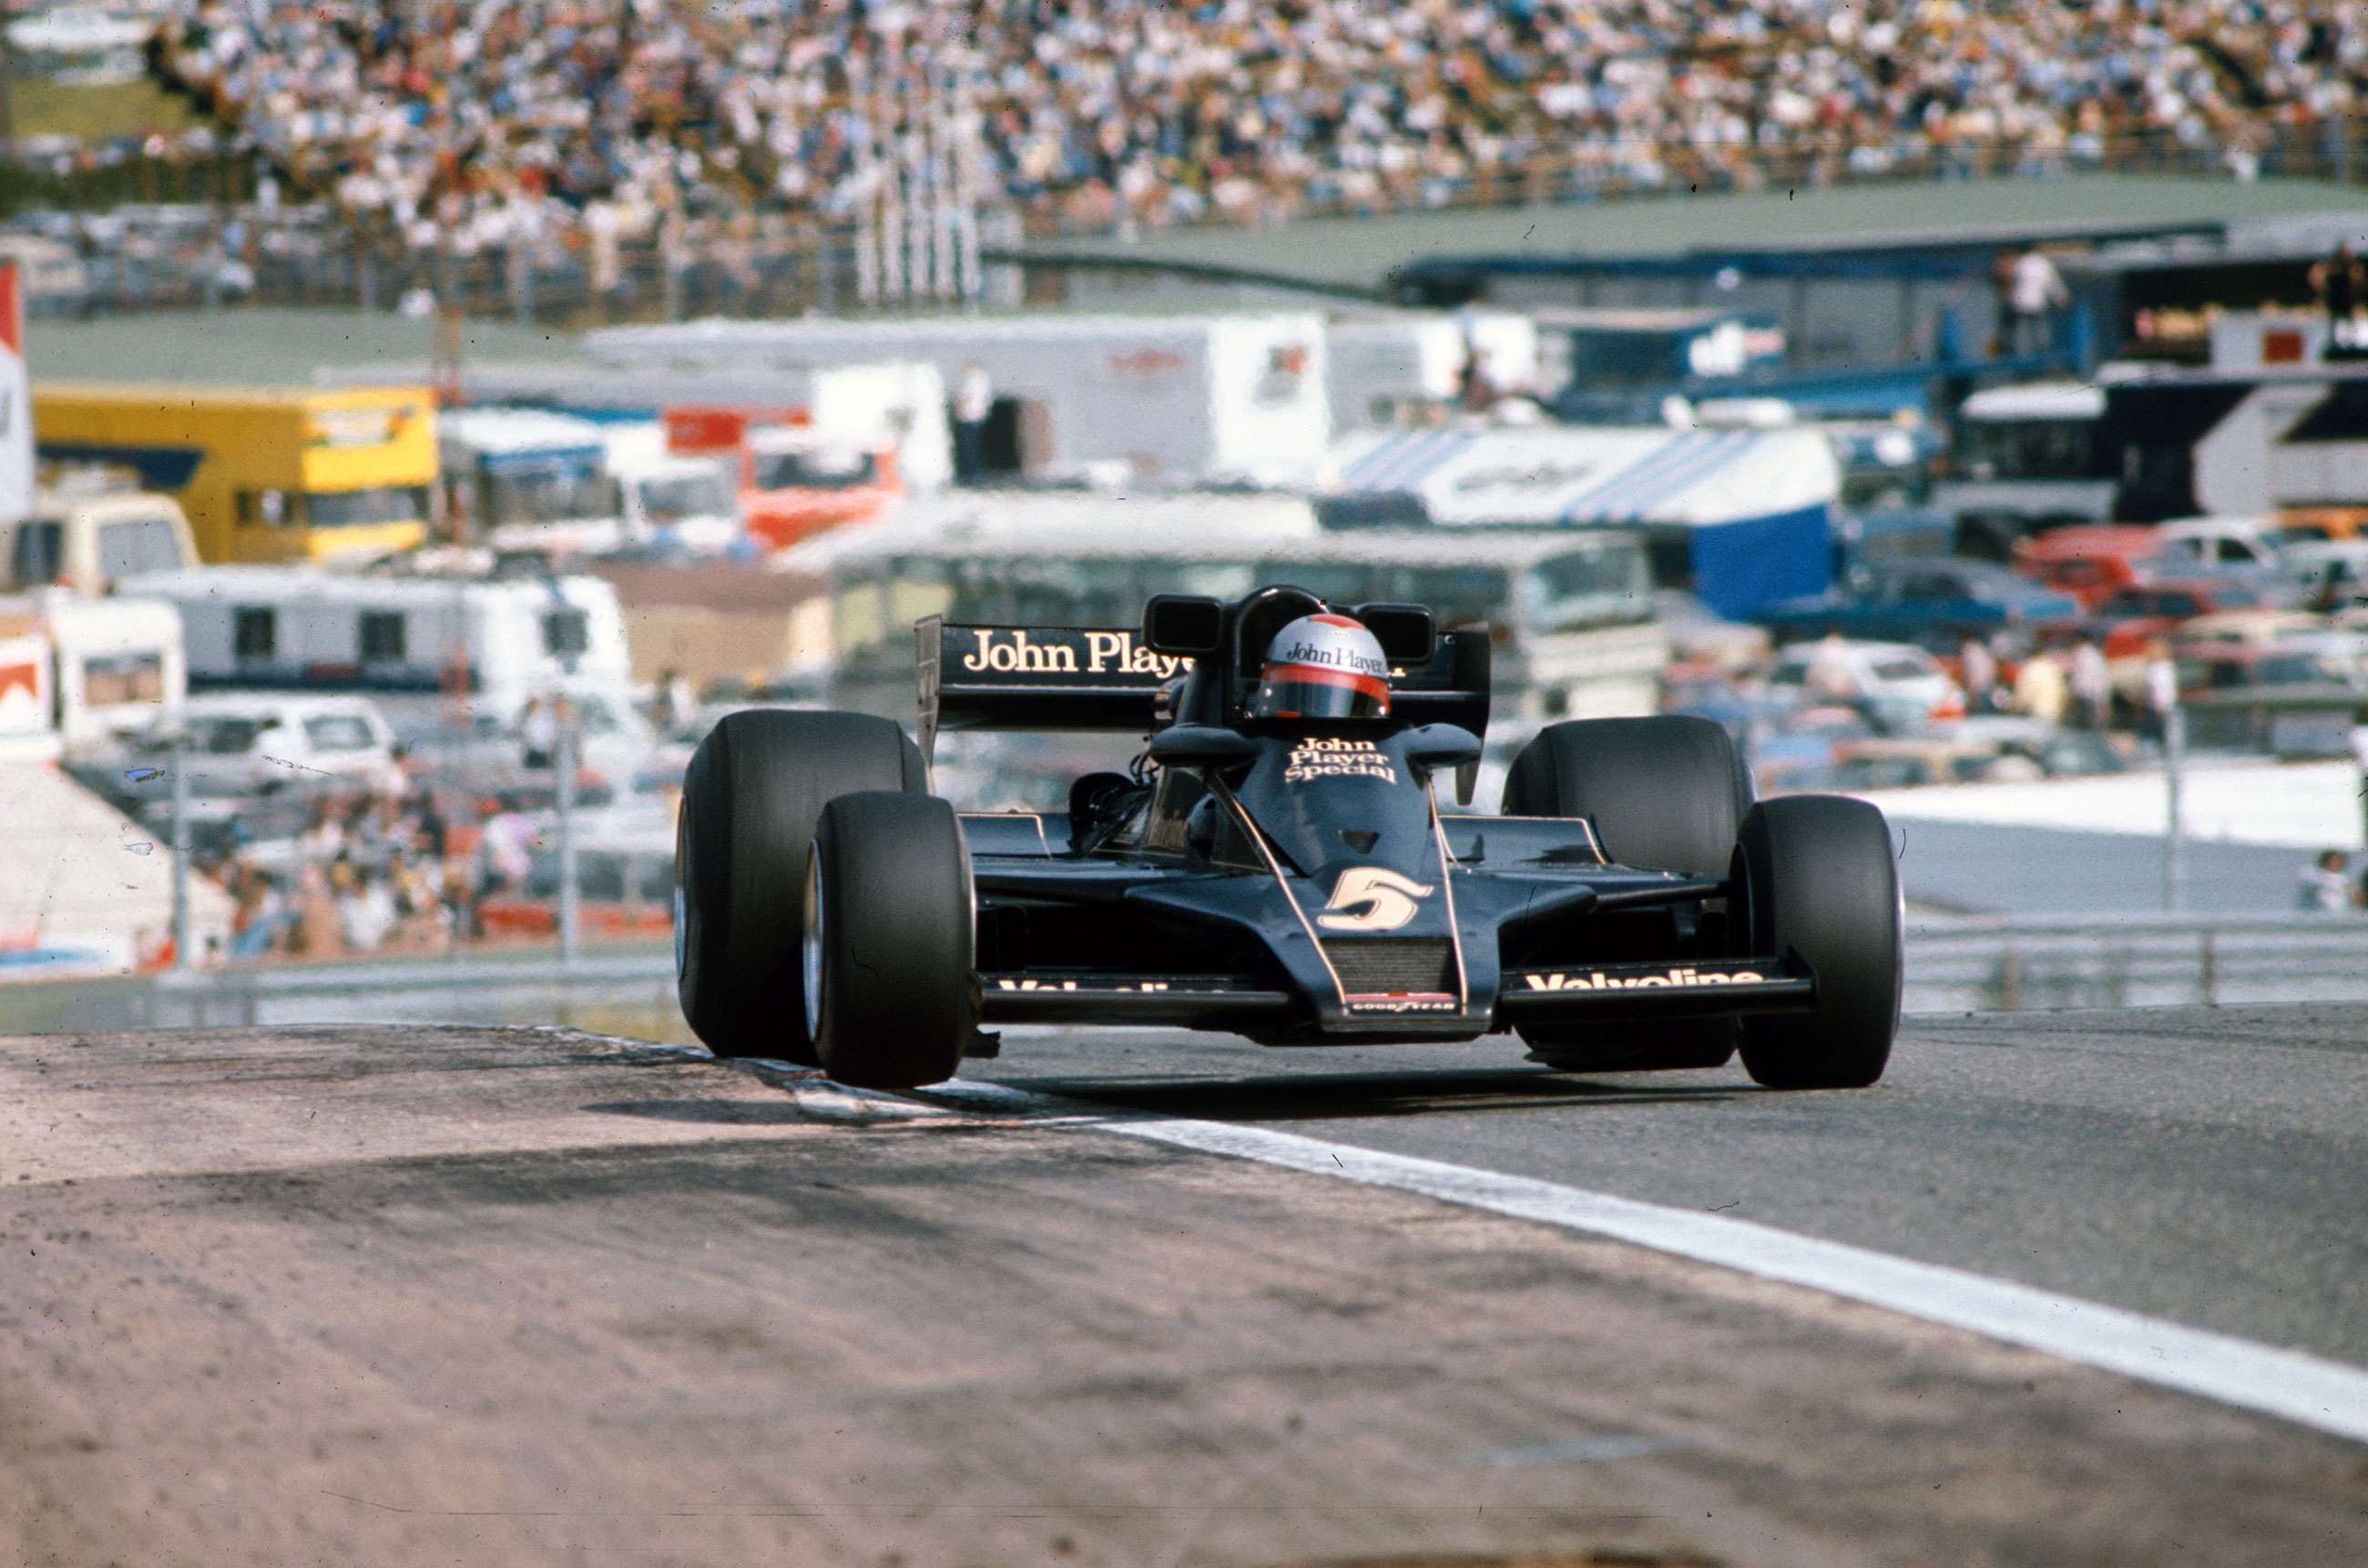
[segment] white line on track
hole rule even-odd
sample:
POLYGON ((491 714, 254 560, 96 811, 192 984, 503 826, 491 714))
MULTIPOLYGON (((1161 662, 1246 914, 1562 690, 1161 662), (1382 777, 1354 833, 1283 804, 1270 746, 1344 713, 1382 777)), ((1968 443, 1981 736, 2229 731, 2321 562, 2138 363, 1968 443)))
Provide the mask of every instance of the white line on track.
POLYGON ((1502 1215, 1613 1239, 1861 1301, 2368 1443, 2368 1372, 2303 1353, 2270 1346, 1955 1268, 1917 1262, 1744 1221, 1264 1129, 1130 1111, 985 1083, 957 1081, 919 1092, 929 1099, 981 1110, 1047 1119, 1423 1196, 1502 1215))

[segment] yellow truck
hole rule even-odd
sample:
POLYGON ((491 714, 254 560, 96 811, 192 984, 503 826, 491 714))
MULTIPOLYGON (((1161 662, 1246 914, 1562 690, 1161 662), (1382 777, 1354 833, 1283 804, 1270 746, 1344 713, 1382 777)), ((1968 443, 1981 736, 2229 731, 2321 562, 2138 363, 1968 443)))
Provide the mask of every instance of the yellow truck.
POLYGON ((34 388, 35 437, 42 463, 131 471, 142 488, 172 494, 187 514, 201 557, 209 563, 310 562, 386 554, 421 545, 430 534, 438 468, 434 399, 427 388, 266 390, 134 384, 43 382, 34 388))

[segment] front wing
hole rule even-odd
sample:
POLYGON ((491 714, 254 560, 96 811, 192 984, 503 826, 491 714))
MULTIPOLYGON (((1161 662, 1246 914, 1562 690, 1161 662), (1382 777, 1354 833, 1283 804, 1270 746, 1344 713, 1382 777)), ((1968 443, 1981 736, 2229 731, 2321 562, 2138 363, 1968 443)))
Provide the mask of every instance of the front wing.
MULTIPOLYGON (((1771 958, 1506 970, 1486 1033, 1527 1024, 1744 1016, 1804 1010, 1816 1006, 1816 978, 1795 961, 1771 958)), ((1285 1029, 1305 1017, 1304 998, 1242 980, 1199 976, 1185 979, 1148 974, 981 973, 982 1020, 987 1023, 1147 1025, 1264 1033, 1285 1029)), ((1412 995, 1397 1002, 1376 996, 1363 1005, 1371 1018, 1417 1023, 1428 1003, 1412 995)))

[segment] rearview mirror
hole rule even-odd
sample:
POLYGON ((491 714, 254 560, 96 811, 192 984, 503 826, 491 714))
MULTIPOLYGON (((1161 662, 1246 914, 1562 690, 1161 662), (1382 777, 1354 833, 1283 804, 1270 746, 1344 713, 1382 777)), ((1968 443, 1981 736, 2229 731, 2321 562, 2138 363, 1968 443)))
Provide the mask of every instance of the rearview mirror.
POLYGON ((1410 763, 1426 768, 1460 767, 1478 761, 1482 754, 1482 741, 1468 730, 1448 723, 1429 723, 1408 732, 1405 744, 1405 755, 1410 763))
POLYGON ((1143 641, 1152 651, 1165 655, 1201 658, 1216 653, 1221 645, 1225 606, 1220 600, 1210 597, 1163 594, 1153 596, 1146 603, 1143 625, 1143 641))
POLYGON ((1350 613, 1373 634, 1393 666, 1409 666, 1428 663, 1436 652, 1437 635, 1431 610, 1420 605, 1379 602, 1358 605, 1350 613))

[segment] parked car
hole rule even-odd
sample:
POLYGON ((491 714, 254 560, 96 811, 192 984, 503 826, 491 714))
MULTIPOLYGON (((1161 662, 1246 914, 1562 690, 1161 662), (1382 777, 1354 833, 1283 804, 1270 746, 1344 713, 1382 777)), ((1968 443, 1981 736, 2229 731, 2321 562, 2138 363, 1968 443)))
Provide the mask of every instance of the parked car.
POLYGON ((1987 714, 1970 717, 1949 733, 1963 744, 1992 748, 2001 756, 2026 759, 2048 778, 2127 772, 2135 755, 2136 739, 2126 734, 2066 727, 2021 714, 1987 714))
POLYGON ((2182 645, 2174 650, 2182 696, 2276 687, 2317 687, 2368 692, 2368 635, 2333 630, 2263 644, 2246 646, 2182 645))
POLYGON ((2165 565, 2182 571, 2196 569, 2240 572, 2272 572, 2281 565, 2282 551, 2271 526, 2255 518, 2204 517, 2176 519, 2156 525, 2165 565))
POLYGON ((1853 584, 1812 597, 1782 602, 1757 618, 1781 640, 1839 632, 1846 637, 1913 643, 1930 649, 1951 650, 1968 636, 1987 636, 1999 631, 2062 619, 2080 613, 2079 601, 2067 594, 2036 585, 2011 571, 1986 562, 1943 559, 1892 562, 1870 569, 1853 584))
POLYGON ((1796 696, 1808 705, 1834 702, 1855 709, 1882 734, 1910 733, 1932 723, 1964 717, 1964 694, 1930 653, 1913 644, 1823 640, 1816 644, 1796 644, 1780 654, 1770 669, 1767 686, 1773 694, 1796 696), (1833 660, 1839 676, 1829 690, 1819 677, 1819 664, 1833 660))
POLYGON ((271 794, 288 787, 326 779, 376 787, 395 787, 403 777, 393 755, 393 736, 377 705, 361 698, 294 696, 270 693, 226 693, 188 699, 177 716, 165 714, 132 743, 134 751, 144 758, 169 758, 176 728, 186 728, 188 739, 188 771, 192 790, 205 794, 271 794))
POLYGON ((2138 525, 2081 525, 2056 528, 2019 541, 2014 550, 2014 570, 2023 576, 2076 597, 2083 608, 2090 608, 2121 589, 2142 581, 2148 562, 2161 551, 2162 537, 2155 528, 2138 525))
POLYGON ((2260 587, 2231 577, 2202 577, 2157 580, 2121 589, 2102 600, 2082 624, 2082 629, 2100 639, 2109 660, 2140 657, 2154 640, 2167 637, 2185 624, 2202 617, 2267 608, 2266 597, 2260 587))

